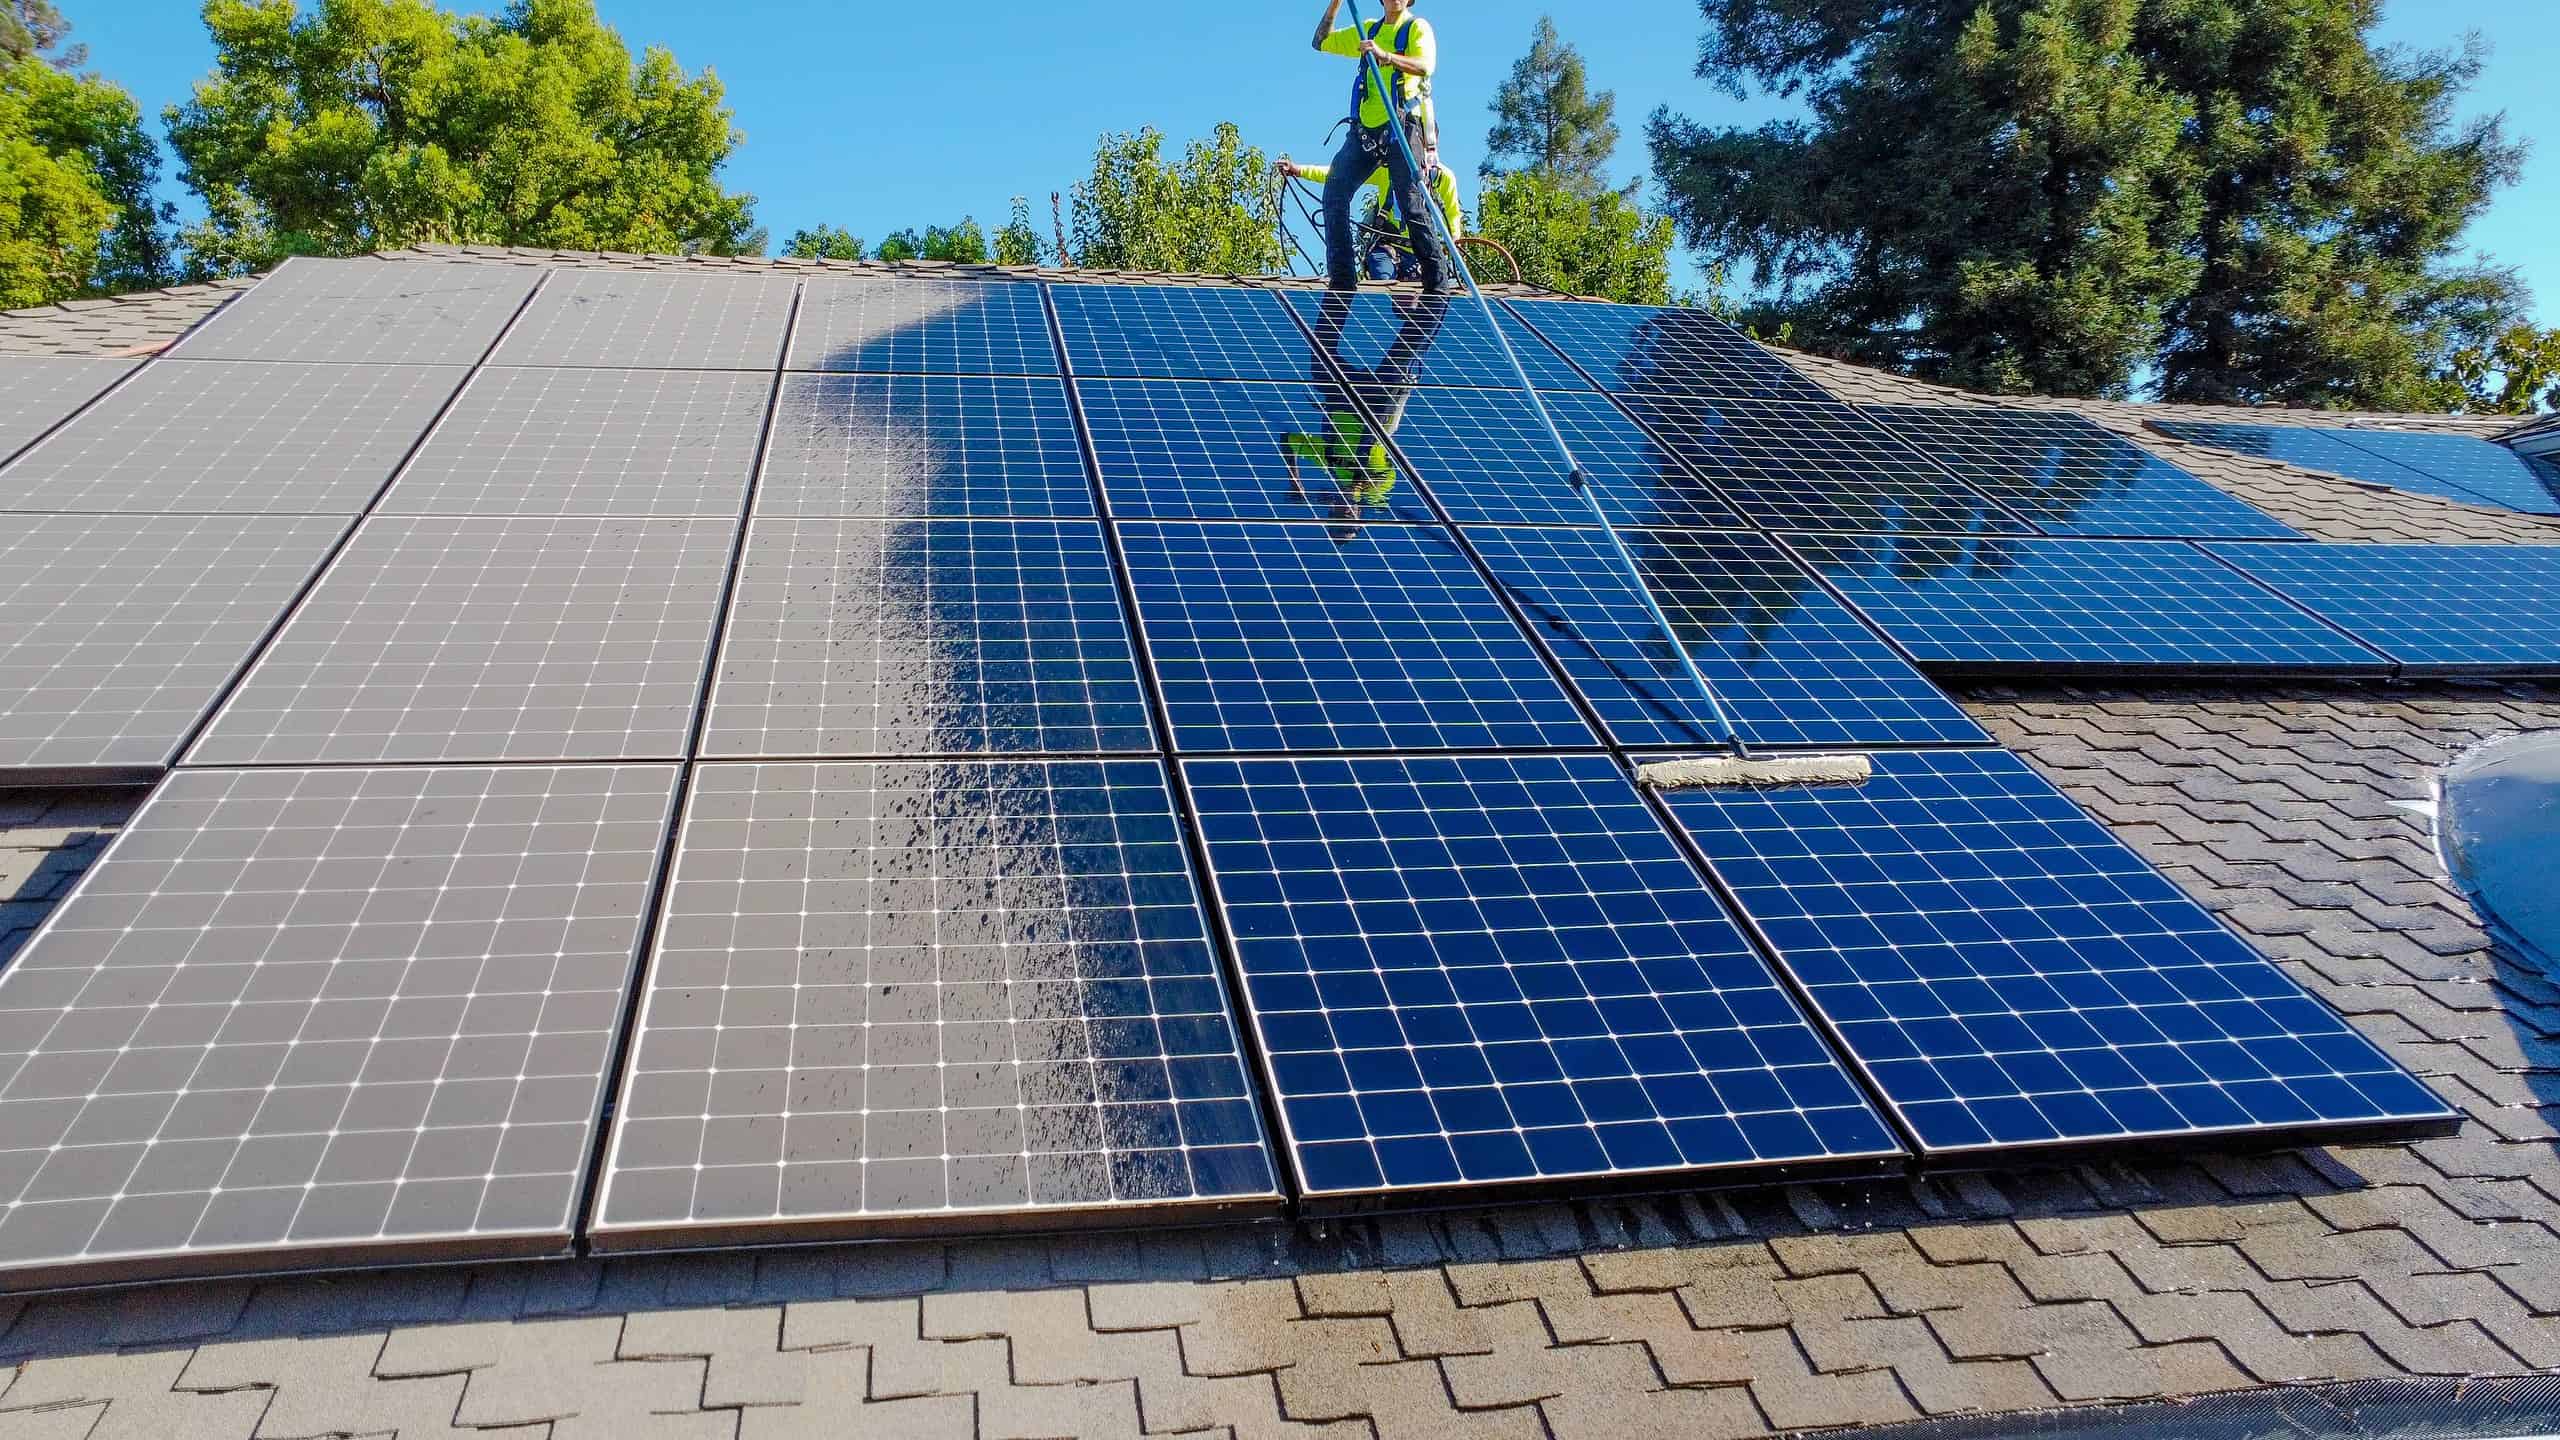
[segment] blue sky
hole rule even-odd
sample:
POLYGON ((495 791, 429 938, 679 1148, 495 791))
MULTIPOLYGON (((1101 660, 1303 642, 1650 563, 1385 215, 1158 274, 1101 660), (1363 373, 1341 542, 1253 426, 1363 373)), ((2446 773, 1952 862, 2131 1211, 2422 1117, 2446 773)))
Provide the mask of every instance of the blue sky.
MULTIPOLYGON (((1155 124, 1177 141, 1231 118, 1266 151, 1316 157, 1348 94, 1346 65, 1305 47, 1319 4, 1211 3, 1165 10, 1064 0, 982 0, 972 5, 886 5, 870 0, 731 0, 717 6, 666 0, 599 0, 600 11, 633 45, 666 44, 690 70, 710 66, 723 78, 747 141, 729 167, 731 184, 759 196, 758 214, 776 239, 819 221, 845 226, 872 241, 900 226, 947 222, 967 213, 1000 224, 1010 195, 1031 195, 1045 225, 1047 195, 1078 178, 1101 132, 1155 124)), ((1730 101, 1690 74, 1700 27, 1696 7, 1681 0, 1423 0, 1441 35, 1444 154, 1468 177, 1481 156, 1490 96, 1544 11, 1588 57, 1594 84, 1616 90, 1623 129, 1620 177, 1642 171, 1641 119, 1662 103, 1701 119, 1752 123, 1780 111, 1770 100, 1730 101)), ((2560 114, 2560 10, 2544 0, 2459 6, 2436 0, 2389 0, 2381 39, 2433 48, 2475 30, 2494 47, 2485 76, 2465 102, 2471 112, 2506 111, 2512 134, 2547 142, 2473 235, 2473 243, 2533 281, 2544 325, 2560 320, 2560 114)), ((129 87, 154 115, 211 67, 211 52, 191 0, 60 0, 96 67, 129 87)))

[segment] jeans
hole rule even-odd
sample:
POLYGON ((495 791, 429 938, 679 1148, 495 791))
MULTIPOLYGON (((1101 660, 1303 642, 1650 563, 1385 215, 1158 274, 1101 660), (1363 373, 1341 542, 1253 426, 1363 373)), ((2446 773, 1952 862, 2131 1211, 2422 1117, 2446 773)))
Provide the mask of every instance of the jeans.
POLYGON ((1425 291, 1445 292, 1447 281, 1437 228, 1429 208, 1434 202, 1394 136, 1386 131, 1371 132, 1385 148, 1382 157, 1363 147, 1363 131, 1355 123, 1332 163, 1323 194, 1324 223, 1328 286, 1341 291, 1358 287, 1359 259, 1354 252, 1353 201, 1383 160, 1389 174, 1391 196, 1407 223, 1425 291))

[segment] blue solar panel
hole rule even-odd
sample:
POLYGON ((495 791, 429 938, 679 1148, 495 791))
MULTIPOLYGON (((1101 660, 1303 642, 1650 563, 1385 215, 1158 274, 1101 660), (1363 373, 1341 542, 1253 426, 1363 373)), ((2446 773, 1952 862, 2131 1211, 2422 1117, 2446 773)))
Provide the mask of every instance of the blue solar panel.
POLYGON ((796 370, 1042 375, 1058 374, 1056 353, 1038 285, 1024 282, 896 279, 810 278, 804 288, 787 365, 796 370))
MULTIPOLYGON (((1766 538, 1751 535, 1631 530, 1623 534, 1648 586, 1746 740, 1761 745, 1826 744, 1989 743, 1989 738, 1964 712, 1766 538)), ((1726 743, 1599 531, 1557 528, 1469 527, 1468 535, 1621 745, 1668 746, 1726 743)))
POLYGON ((1429 519, 1432 512, 1388 449, 1339 386, 1232 381, 1077 381, 1112 512, 1130 517, 1327 518, 1353 522, 1382 517, 1429 519))
MULTIPOLYGON (((1312 329, 1325 350, 1344 366, 1356 383, 1370 377, 1404 383, 1512 388, 1519 384, 1518 375, 1503 354, 1481 308, 1473 299, 1452 300, 1418 295, 1290 291, 1286 301, 1312 329)), ((1502 315, 1504 334, 1533 384, 1543 390, 1586 390, 1590 388, 1548 345, 1512 315, 1502 315)))
POLYGON ((1078 376, 1137 378, 1322 379, 1322 363, 1276 293, 1259 289, 1126 285, 1062 284, 1051 287, 1071 368, 1078 376))
MULTIPOLYGON (((1589 510, 1568 484, 1552 441, 1519 392, 1425 388, 1411 393, 1393 437, 1453 518, 1462 521, 1581 524, 1590 522, 1589 510)), ((1660 444, 1605 397, 1588 393, 1547 393, 1544 402, 1597 489, 1613 523, 1727 528, 1741 526, 1741 518, 1660 444)))
POLYGON ((1636 394, 1627 403, 1677 454, 1718 486, 1728 500, 1750 520, 1771 529, 1956 533, 2026 533, 2029 527, 1849 406, 1830 400, 1782 403, 1636 394))
POLYGON ((1435 527, 1390 525, 1125 523, 1120 528, 1145 634, 1181 751, 1467 748, 1597 745, 1596 738, 1490 590, 1450 538, 1435 527))
POLYGON ((1865 785, 1674 791, 1670 807, 1929 1156, 2029 1146, 2253 1132, 2302 1134, 2444 1130, 2457 1114, 2011 753, 1974 750, 1882 753, 1865 785))
POLYGON ((2212 545, 2211 551, 2416 672, 2560 672, 2560 547, 2344 544, 2266 545, 2212 545))
POLYGON ((1830 401, 1828 393, 1738 330, 1698 309, 1515 299, 1506 303, 1575 364, 1609 390, 1810 403, 1830 401))
POLYGON ((1614 763, 1601 755, 1189 760, 1184 765, 1244 980, 1248 1021, 1258 1033, 1302 1192, 1313 1209, 1360 1208, 1437 1191, 1542 1181, 1665 1183, 1725 1169, 1871 1168, 1899 1156, 1897 1143, 1614 763))
POLYGON ((1985 539, 1800 536, 1786 542, 1868 619, 1923 664, 1956 669, 2172 669, 2248 673, 2283 671, 2373 675, 2387 669, 2383 658, 2181 542, 2060 539, 1985 539))
POLYGON ((1925 406, 1868 406, 1863 408, 1926 454, 2049 533, 2099 537, 2297 538, 2299 532, 2075 413, 1988 408, 1925 406))
POLYGON ((2533 468, 2502 447, 2462 437, 2338 428, 2252 425, 2220 422, 2152 421, 2152 428, 2169 437, 2375 484, 2471 504, 2482 504, 2542 514, 2560 514, 2560 498, 2533 468))
POLYGON ((2420 472, 2455 490, 2478 497, 2487 503, 2531 514, 2560 515, 2560 489, 2515 451, 2483 439, 2458 435, 2355 429, 2341 432, 2340 438, 2353 446, 2420 472))
POLYGON ((783 380, 754 509, 760 515, 1056 517, 1092 515, 1094 506, 1063 383, 1053 378, 916 375, 793 375, 783 380))

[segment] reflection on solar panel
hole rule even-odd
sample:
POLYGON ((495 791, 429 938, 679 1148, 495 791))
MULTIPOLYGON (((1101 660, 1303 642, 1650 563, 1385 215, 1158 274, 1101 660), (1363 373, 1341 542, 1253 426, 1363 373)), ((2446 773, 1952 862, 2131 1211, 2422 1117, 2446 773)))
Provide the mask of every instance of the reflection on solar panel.
POLYGON ((379 511, 390 514, 735 516, 742 508, 774 380, 769 373, 580 369, 510 369, 480 369, 439 428, 382 500, 379 511))
POLYGON ((2169 437, 2411 492, 2433 495, 2463 503, 2492 505, 2544 514, 2560 514, 2560 500, 2535 470, 2505 448, 2462 437, 2332 428, 2154 420, 2151 427, 2169 437))
POLYGON ((187 757, 197 765, 683 758, 735 529, 726 520, 376 516, 363 524, 187 757))
POLYGON ((674 766, 198 772, 173 774, 0 980, 0 1262, 18 1282, 128 1280, 156 1274, 566 1251, 673 795, 674 766))
POLYGON ((2560 547, 2355 544, 2215 545, 2211 551, 2389 656, 2409 672, 2560 672, 2560 547))
POLYGON ((1452 541, 1434 528, 1391 525, 1129 523, 1120 527, 1143 626, 1180 751, 1567 746, 1598 743, 1538 656, 1452 541))
POLYGON ((1364 519, 1382 517, 1429 519, 1432 513, 1344 392, 1335 386, 1241 382, 1078 380, 1077 386, 1113 512, 1122 516, 1364 519))
POLYGON ((2274 1135, 2443 1130, 2457 1115, 2011 753, 1978 750, 1881 753, 1866 785, 1676 791, 1671 807, 1929 1156, 2044 1145, 2242 1132, 2274 1135))
MULTIPOLYGON (((1585 525, 1591 513, 1568 483, 1547 432, 1517 392, 1458 389, 1421 389, 1414 392, 1393 438, 1455 520, 1585 525)), ((1542 397, 1615 523, 1734 527, 1743 523, 1716 495, 1604 396, 1584 393, 1551 393, 1542 397)))
POLYGON ((1753 522, 1774 529, 1957 533, 2023 533, 2029 528, 1852 408, 1833 401, 1781 404, 1638 394, 1627 399, 1633 409, 1679 456, 1716 483, 1729 501, 1753 522))
MULTIPOLYGON (((1770 542, 1755 535, 1630 530, 1623 535, 1653 594, 1745 739, 1755 744, 1988 743, 1989 738, 1961 710, 1770 542)), ((1725 740, 1598 530, 1469 527, 1468 536, 1529 617, 1619 743, 1632 746, 1723 744, 1725 740)))
POLYGON ((544 272, 512 265, 438 264, 296 257, 288 260, 177 343, 168 354, 189 359, 298 361, 346 364, 467 364, 479 361, 522 305, 544 272))
POLYGON ((796 370, 1037 375, 1058 374, 1056 355, 1038 285, 1010 281, 869 280, 812 278, 805 283, 788 366, 796 370))
POLYGON ((136 360, 92 357, 0 356, 0 462, 27 445, 135 367, 136 360))
POLYGON ((1873 1168, 1901 1154, 1890 1134, 1613 762, 1602 755, 1185 760, 1218 889, 1306 1205, 1311 1211, 1373 1207, 1391 1196, 1538 1181, 1693 1183, 1710 1171, 1873 1168))
POLYGON ((753 757, 1121 751, 1154 749, 1132 650, 1098 524, 1094 522, 794 519, 753 521, 739 574, 703 744, 706 755, 753 757))
POLYGON ((785 277, 709 273, 679 274, 577 268, 553 276, 491 359, 500 365, 645 367, 772 370, 779 360, 794 293, 794 281, 785 277))
POLYGON ((173 513, 362 513, 467 373, 459 367, 357 367, 168 360, 157 364, 0 472, 0 508, 28 512, 173 513))
POLYGON ((1050 286, 1070 366, 1077 376, 1135 378, 1322 379, 1323 366, 1275 293, 1256 289, 1080 284, 1050 286))
POLYGON ((232 677, 245 665, 350 521, 339 517, 35 516, 0 527, 0 677, 0 772, 162 769, 232 677))
POLYGON ((1077 516, 1095 513, 1063 383, 1050 378, 792 374, 784 378, 755 507, 758 515, 905 516, 1077 516))
POLYGON ((1965 670, 2023 667, 2037 670, 2162 668, 2249 673, 2296 670, 2369 675, 2387 668, 2380 656, 2179 542, 2058 539, 1959 539, 1790 536, 1789 547, 1840 590, 1857 610, 1923 664, 1965 670))
POLYGON ((1515 300, 1503 302, 1607 390, 1814 404, 1832 400, 1828 393, 1739 331, 1696 308, 1634 306, 1573 301, 1515 300))
POLYGON ((706 1241, 711 1234, 855 1234, 1093 1218, 1140 1225, 1176 1209, 1276 1204, 1274 1175, 1160 763, 1129 761, 703 766, 693 787, 593 1233, 601 1247, 706 1241))
MULTIPOLYGON (((1314 331, 1323 347, 1359 380, 1363 375, 1385 373, 1411 383, 1511 388, 1519 381, 1479 306, 1470 300, 1365 292, 1360 293, 1289 291, 1285 300, 1314 331)), ((1513 351, 1540 390, 1589 390, 1589 385, 1517 318, 1506 313, 1501 318, 1513 351)))
POLYGON ((2475 496, 2487 503, 2532 514, 2560 515, 2560 490, 2521 456, 2502 445, 2467 436, 2361 429, 2342 432, 2344 442, 2422 473, 2461 495, 2475 496))
POLYGON ((2157 537, 2299 538, 2291 528, 2075 413, 1970 407, 1870 405, 1864 410, 1970 483, 2051 533, 2084 536, 2157 537))

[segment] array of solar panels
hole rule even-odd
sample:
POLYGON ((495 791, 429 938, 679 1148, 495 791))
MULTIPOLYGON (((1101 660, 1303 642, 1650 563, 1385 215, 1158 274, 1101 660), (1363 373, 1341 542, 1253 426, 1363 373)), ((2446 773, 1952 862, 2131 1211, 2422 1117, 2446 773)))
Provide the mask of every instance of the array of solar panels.
POLYGON ((1521 301, 1503 311, 1251 290, 295 261, 148 365, 49 372, 0 481, 0 505, 38 511, 0 555, 0 599, 40 677, 0 731, 17 767, 179 767, 0 981, 0 1272, 71 1281, 405 1258, 1042 1226, 1823 1174, 2175 1135, 2321 1136, 2442 1126, 2454 1113, 1987 738, 1915 663, 2317 669, 2542 667, 2537 639, 2485 660, 2455 607, 2471 592, 2511 617, 2555 596, 2550 552, 2389 554, 2315 545, 2090 426, 2006 411, 1859 412, 1699 313, 1521 301), (1554 465, 1502 345, 1518 352, 1689 650, 1754 744, 1885 751, 1866 787, 1655 798, 1630 781, 1633 760, 1714 746, 1722 735, 1554 465))
POLYGON ((2491 441, 2459 435, 2362 428, 2261 425, 2203 421, 2154 421, 2153 428, 2172 438, 2348 477, 2373 484, 2534 515, 2560 516, 2560 460, 2524 455, 2491 441))

